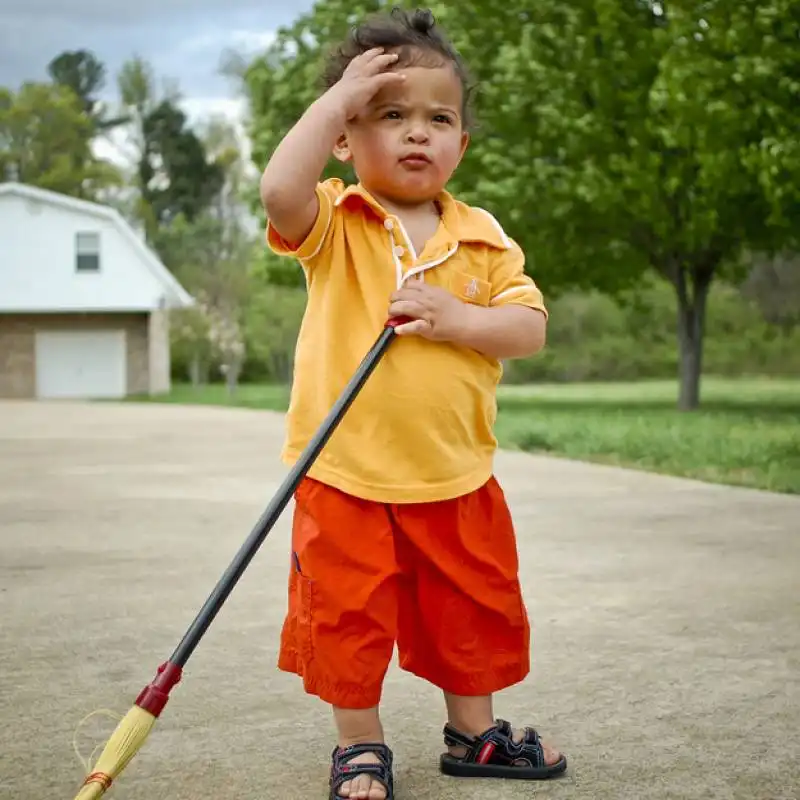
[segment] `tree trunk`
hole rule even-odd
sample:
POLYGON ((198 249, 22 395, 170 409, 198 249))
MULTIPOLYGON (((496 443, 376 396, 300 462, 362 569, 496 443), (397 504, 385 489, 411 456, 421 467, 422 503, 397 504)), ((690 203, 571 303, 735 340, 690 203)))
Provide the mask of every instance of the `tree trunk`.
POLYGON ((227 394, 229 399, 234 399, 238 386, 239 377, 243 365, 241 361, 237 359, 232 359, 225 373, 226 380, 227 394))
POLYGON ((192 356, 190 363, 190 378, 191 384, 194 389, 198 388, 200 384, 200 359, 199 355, 196 351, 192 356))
POLYGON ((678 303, 677 314, 677 329, 679 349, 679 386, 678 409, 682 411, 696 410, 700 404, 700 385, 702 369, 703 339, 704 335, 707 300, 716 264, 704 264, 700 266, 684 265, 677 266, 673 274, 678 303))

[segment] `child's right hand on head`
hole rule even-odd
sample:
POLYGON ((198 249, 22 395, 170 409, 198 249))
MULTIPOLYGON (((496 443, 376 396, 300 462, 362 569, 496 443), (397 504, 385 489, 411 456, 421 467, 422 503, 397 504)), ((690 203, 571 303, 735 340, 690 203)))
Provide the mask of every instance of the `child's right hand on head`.
POLYGON ((283 139, 272 155, 261 178, 260 189, 262 203, 274 231, 295 250, 304 241, 312 229, 320 208, 316 188, 322 172, 347 121, 359 114, 383 87, 400 84, 404 79, 403 75, 391 69, 399 57, 394 53, 385 53, 383 48, 376 48, 365 52, 351 61, 337 83, 312 105, 283 139))
POLYGON ((383 48, 374 48, 363 53, 351 61, 344 72, 340 81, 329 90, 329 94, 333 94, 342 105, 348 120, 356 116, 384 86, 401 83, 405 78, 402 74, 389 69, 398 59, 397 53, 385 53, 383 48))

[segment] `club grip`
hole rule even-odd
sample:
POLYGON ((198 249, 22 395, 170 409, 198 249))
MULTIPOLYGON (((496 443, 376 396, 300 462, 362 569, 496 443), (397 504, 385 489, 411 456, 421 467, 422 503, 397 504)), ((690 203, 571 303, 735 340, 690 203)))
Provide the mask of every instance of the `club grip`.
POLYGON ((385 327, 390 328, 395 328, 400 325, 413 321, 410 317, 403 316, 391 317, 385 324, 385 327))

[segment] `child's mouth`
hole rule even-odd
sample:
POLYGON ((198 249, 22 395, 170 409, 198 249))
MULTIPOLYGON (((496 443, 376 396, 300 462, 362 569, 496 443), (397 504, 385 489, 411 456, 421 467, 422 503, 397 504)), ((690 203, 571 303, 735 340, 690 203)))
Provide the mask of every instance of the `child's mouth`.
POLYGON ((420 153, 416 154, 410 154, 400 159, 400 163, 412 168, 419 169, 426 167, 432 163, 429 157, 420 153))

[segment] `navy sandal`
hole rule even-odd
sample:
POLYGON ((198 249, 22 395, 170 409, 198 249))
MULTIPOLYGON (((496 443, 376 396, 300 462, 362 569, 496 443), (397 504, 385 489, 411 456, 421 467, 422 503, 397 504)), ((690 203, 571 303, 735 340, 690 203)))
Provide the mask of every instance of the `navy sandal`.
POLYGON ((384 785, 386 792, 386 800, 394 800, 393 788, 393 754, 390 748, 382 743, 364 743, 342 748, 336 747, 332 754, 332 764, 330 776, 330 800, 349 800, 337 792, 343 784, 361 775, 367 774, 384 785), (367 753, 376 755, 380 763, 350 763, 353 758, 367 753))
POLYGON ((467 753, 461 758, 445 753, 440 757, 440 769, 443 774, 456 777, 497 778, 532 780, 547 779, 563 773, 568 765, 563 753, 557 763, 550 765, 545 764, 544 751, 537 732, 532 727, 525 728, 523 740, 518 743, 513 740, 511 724, 503 720, 497 720, 497 724, 477 737, 470 737, 456 730, 449 724, 445 725, 444 732, 445 743, 448 747, 461 746, 467 748, 467 753))

